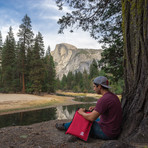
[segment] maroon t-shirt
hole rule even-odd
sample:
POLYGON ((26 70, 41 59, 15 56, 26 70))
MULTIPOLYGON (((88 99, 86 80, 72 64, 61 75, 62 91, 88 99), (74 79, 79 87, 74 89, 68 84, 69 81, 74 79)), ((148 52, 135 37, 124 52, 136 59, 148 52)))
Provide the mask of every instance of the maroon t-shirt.
POLYGON ((121 129, 122 117, 122 113, 121 104, 118 97, 114 94, 110 92, 109 92, 105 94, 97 101, 97 103, 95 109, 100 115, 100 121, 98 122, 102 130, 105 134, 107 136, 111 138, 113 138, 117 137, 120 133, 121 129))

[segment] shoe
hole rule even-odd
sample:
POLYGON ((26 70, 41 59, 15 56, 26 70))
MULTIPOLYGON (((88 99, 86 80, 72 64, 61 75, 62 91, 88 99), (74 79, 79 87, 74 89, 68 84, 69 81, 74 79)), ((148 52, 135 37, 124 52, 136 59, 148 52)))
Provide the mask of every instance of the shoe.
POLYGON ((56 123, 55 126, 58 130, 66 130, 64 126, 64 123, 60 124, 56 123))
POLYGON ((68 138, 68 140, 66 141, 70 142, 74 142, 78 140, 79 138, 76 137, 72 135, 68 138))

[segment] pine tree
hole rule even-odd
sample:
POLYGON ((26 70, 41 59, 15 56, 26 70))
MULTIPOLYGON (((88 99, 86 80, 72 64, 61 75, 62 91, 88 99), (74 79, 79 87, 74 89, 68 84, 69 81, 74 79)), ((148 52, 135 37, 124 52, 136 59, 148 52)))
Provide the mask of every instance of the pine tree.
POLYGON ((67 88, 67 78, 65 74, 64 73, 61 81, 61 84, 62 90, 66 90, 67 88))
POLYGON ((68 90, 72 90, 73 89, 74 81, 74 77, 72 72, 70 70, 67 75, 67 88, 68 90))
POLYGON ((3 42, 2 44, 2 39, 1 30, 0 32, 0 67, 1 65, 2 52, 2 48, 3 42))
POLYGON ((0 33, 0 86, 2 89, 2 66, 1 68, 2 60, 2 48, 3 42, 2 44, 2 39, 1 30, 0 33))
POLYGON ((21 71, 22 75, 21 80, 22 78, 22 92, 25 93, 25 82, 26 66, 26 57, 28 49, 32 47, 33 35, 32 29, 31 22, 30 18, 27 15, 27 13, 22 20, 23 23, 19 26, 19 31, 18 33, 20 48, 21 61, 20 59, 21 64, 20 62, 22 68, 21 71))
POLYGON ((84 92, 89 92, 91 89, 91 84, 89 78, 89 76, 86 70, 84 70, 83 75, 83 82, 84 92))
POLYGON ((12 30, 12 26, 11 28, 10 26, 8 34, 6 38, 2 52, 2 76, 3 84, 5 91, 13 91, 14 87, 13 86, 13 82, 15 74, 15 67, 14 69, 15 65, 15 41, 12 30))
POLYGON ((50 52, 50 48, 48 45, 48 48, 46 52, 45 61, 45 72, 46 70, 45 75, 45 80, 46 88, 48 93, 52 93, 55 92, 56 84, 55 78, 56 76, 55 67, 54 63, 53 58, 50 52))
POLYGON ((14 69, 15 73, 14 84, 15 90, 16 92, 20 92, 21 90, 21 68, 22 68, 20 64, 21 57, 20 52, 20 48, 19 41, 16 46, 15 55, 15 65, 14 69))
POLYGON ((90 66, 89 73, 89 77, 90 79, 94 78, 99 75, 98 66, 98 65, 95 59, 94 58, 90 66))
MULTIPOLYGON (((32 58, 30 63, 31 69, 29 75, 29 81, 31 84, 31 91, 35 94, 39 94, 42 90, 42 85, 44 77, 44 70, 43 59, 41 58, 42 56, 41 52, 44 46, 42 45, 44 44, 40 44, 41 40, 40 41, 41 37, 43 39, 40 33, 39 32, 35 39, 35 43, 32 53, 32 58)), ((43 40, 42 41, 43 43, 43 40)))

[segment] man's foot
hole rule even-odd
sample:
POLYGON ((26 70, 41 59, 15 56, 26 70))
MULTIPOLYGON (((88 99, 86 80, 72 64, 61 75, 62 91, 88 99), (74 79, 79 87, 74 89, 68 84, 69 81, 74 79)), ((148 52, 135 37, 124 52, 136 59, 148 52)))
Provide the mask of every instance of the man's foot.
POLYGON ((66 130, 64 126, 64 123, 60 124, 56 123, 55 126, 58 130, 66 130))
POLYGON ((68 139, 67 141, 70 142, 74 142, 78 140, 79 138, 75 136, 71 135, 68 139))

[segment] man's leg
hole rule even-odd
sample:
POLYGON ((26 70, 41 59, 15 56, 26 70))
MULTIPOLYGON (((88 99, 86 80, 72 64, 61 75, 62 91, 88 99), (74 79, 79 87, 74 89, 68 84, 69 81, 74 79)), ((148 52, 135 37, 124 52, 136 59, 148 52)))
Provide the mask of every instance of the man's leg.
POLYGON ((92 137, 102 139, 109 140, 110 138, 104 134, 101 128, 97 122, 98 121, 101 119, 97 119, 97 120, 93 122, 90 133, 90 137, 91 135, 92 137))
POLYGON ((70 125, 72 121, 71 122, 65 123, 64 124, 65 129, 67 130, 70 125))

